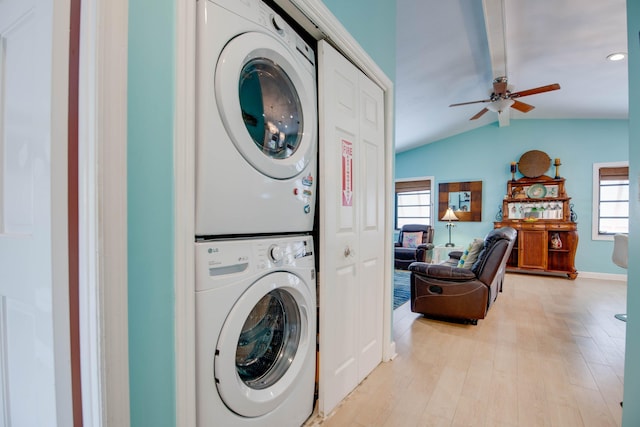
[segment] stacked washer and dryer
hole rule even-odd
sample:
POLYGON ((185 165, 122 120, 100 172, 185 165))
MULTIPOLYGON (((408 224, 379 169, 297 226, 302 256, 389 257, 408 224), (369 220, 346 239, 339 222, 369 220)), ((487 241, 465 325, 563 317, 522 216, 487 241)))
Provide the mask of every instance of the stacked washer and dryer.
POLYGON ((316 362, 316 286, 313 231, 317 180, 317 120, 315 52, 285 20, 260 0, 199 0, 197 4, 197 74, 195 298, 196 320, 196 406, 198 426, 300 426, 313 412, 316 362))

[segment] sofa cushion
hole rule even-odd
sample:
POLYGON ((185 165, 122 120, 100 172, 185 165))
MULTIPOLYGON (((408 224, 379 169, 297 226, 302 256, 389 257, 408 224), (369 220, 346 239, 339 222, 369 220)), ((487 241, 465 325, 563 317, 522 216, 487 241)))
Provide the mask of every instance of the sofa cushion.
POLYGON ((457 267, 462 268, 466 268, 470 269, 473 265, 477 259, 479 254, 483 248, 484 240, 479 238, 475 238, 469 245, 460 258, 457 267))
POLYGON ((423 236, 423 232, 419 231, 417 232, 403 232, 402 241, 402 246, 406 248, 416 248, 419 244, 423 243, 422 240, 423 236))

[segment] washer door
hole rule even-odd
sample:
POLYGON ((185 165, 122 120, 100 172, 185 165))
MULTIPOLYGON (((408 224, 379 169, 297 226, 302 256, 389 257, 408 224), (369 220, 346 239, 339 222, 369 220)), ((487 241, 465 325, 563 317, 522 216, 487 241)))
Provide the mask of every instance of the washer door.
POLYGON ((283 272, 274 272, 262 277, 247 289, 231 310, 220 333, 214 361, 214 374, 219 394, 227 407, 239 415, 246 417, 257 417, 271 412, 287 398, 305 364, 309 352, 315 351, 313 345, 313 331, 309 324, 309 315, 314 311, 314 301, 304 282, 295 274, 283 272))
MULTIPOLYGON (((315 77, 302 67, 287 48, 271 36, 261 33, 251 32, 238 35, 226 45, 218 60, 215 76, 215 95, 219 111, 227 133, 242 156, 259 172, 274 179, 287 179, 298 175, 313 158, 316 146, 317 118, 315 95, 315 77)), ((213 145, 220 141, 207 141, 213 145)))

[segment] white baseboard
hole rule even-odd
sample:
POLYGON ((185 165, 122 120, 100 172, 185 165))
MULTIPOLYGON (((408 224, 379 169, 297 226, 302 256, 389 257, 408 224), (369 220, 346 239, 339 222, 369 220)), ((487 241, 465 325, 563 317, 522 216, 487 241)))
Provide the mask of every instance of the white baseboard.
POLYGON ((583 278, 595 279, 606 280, 618 281, 627 282, 627 274, 600 273, 598 272, 584 272, 580 271, 578 277, 583 278))
POLYGON ((387 355, 388 355, 387 359, 383 361, 392 361, 397 355, 396 349, 396 345, 395 341, 391 341, 390 345, 389 343, 388 351, 387 355))

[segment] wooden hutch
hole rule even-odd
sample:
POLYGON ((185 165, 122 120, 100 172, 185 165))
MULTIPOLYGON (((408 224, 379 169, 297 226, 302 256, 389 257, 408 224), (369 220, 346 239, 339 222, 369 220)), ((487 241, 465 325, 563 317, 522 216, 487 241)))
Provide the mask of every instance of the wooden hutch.
MULTIPOLYGON (((577 224, 571 219, 570 197, 566 195, 564 178, 552 178, 544 174, 535 178, 527 177, 509 181, 507 185, 507 192, 502 205, 502 220, 494 223, 495 228, 506 226, 512 227, 518 231, 518 237, 507 265, 507 271, 538 273, 549 273, 566 275, 569 279, 574 279, 578 276, 574 264, 578 241, 577 224)), ((560 162, 556 158, 556 175, 560 162)), ((512 173, 514 173, 514 164, 512 164, 512 173)))

